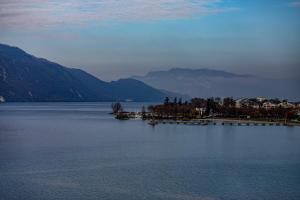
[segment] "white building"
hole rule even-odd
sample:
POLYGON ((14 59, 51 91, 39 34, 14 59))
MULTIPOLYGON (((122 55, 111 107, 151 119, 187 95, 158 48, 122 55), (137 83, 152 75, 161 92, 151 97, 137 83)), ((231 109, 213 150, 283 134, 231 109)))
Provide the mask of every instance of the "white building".
POLYGON ((278 104, 279 107, 286 108, 295 108, 295 105, 286 101, 281 102, 283 103, 278 104))
POLYGON ((242 99, 238 99, 235 101, 236 105, 235 103, 236 108, 240 108, 244 105, 246 105, 246 103, 248 100, 248 98, 240 98, 242 99))
POLYGON ((263 103, 262 107, 266 109, 270 109, 275 108, 278 106, 275 104, 270 102, 266 102, 264 103, 263 103))
POLYGON ((0 96, 0 103, 3 102, 1 103, 5 102, 5 100, 3 96, 0 96))
POLYGON ((257 97, 257 99, 256 97, 257 101, 262 102, 268 99, 265 97, 257 97))
POLYGON ((198 112, 199 112, 200 117, 201 116, 205 113, 206 109, 207 108, 201 108, 203 107, 199 108, 198 107, 194 109, 198 112))

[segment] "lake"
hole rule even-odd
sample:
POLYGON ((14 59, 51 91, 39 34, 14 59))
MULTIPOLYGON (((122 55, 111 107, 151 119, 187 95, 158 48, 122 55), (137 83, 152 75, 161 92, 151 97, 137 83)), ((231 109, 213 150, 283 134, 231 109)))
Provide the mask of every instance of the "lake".
MULTIPOLYGON (((8 103, 0 105, 0 200, 7 200, 57 200, 61 199, 68 200, 98 199, 119 200, 157 200, 161 199, 208 200, 300 200, 300 127, 252 126, 201 126, 166 124, 161 124, 153 127, 140 120, 118 121, 108 114, 111 110, 110 103, 8 103)), ((136 111, 141 110, 143 103, 124 103, 125 109, 136 111)))

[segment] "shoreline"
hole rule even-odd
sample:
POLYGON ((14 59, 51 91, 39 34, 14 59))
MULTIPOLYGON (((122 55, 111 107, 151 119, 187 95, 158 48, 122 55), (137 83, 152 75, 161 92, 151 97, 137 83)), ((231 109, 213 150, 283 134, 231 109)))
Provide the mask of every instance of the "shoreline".
POLYGON ((207 125, 211 124, 216 125, 218 124, 223 125, 237 125, 241 126, 243 125, 248 126, 252 125, 256 126, 258 125, 267 126, 265 125, 274 126, 300 126, 300 121, 286 121, 283 119, 249 119, 227 118, 200 118, 188 119, 172 117, 161 118, 157 117, 152 117, 148 115, 147 114, 144 118, 141 113, 127 112, 123 112, 121 118, 115 117, 120 120, 141 119, 147 121, 150 125, 163 124, 182 124, 207 125))
POLYGON ((145 120, 150 121, 149 124, 168 124, 182 124, 207 125, 211 124, 216 125, 231 125, 248 126, 252 125, 257 126, 257 125, 268 126, 266 125, 273 126, 300 126, 300 122, 291 122, 277 121, 257 120, 252 120, 236 119, 220 118, 216 118, 212 119, 208 118, 209 119, 197 119, 185 120, 165 119, 157 119, 151 120, 147 119, 145 120))
MULTIPOLYGON (((246 119, 237 119, 221 118, 217 118, 213 119, 207 119, 212 122, 216 121, 218 122, 237 123, 241 123, 246 124, 244 123, 249 123, 254 124, 252 123, 260 124, 264 123, 267 124, 271 124, 275 125, 279 123, 279 124, 286 125, 291 125, 300 126, 300 122, 294 122, 290 121, 286 122, 283 120, 276 120, 272 121, 264 120, 250 119, 244 120, 246 119)), ((205 118, 204 120, 206 120, 205 118)))

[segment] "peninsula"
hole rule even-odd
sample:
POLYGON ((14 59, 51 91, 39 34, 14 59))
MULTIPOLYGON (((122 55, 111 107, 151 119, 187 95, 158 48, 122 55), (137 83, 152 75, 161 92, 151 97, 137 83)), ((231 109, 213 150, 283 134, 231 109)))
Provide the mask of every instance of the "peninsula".
POLYGON ((195 98, 184 102, 180 99, 175 98, 171 100, 167 96, 162 104, 152 105, 148 106, 147 109, 143 106, 140 112, 125 112, 123 109, 121 104, 117 103, 112 105, 113 113, 115 114, 116 118, 121 120, 135 118, 140 118, 144 120, 148 120, 150 125, 154 125, 158 123, 173 123, 196 124, 207 125, 210 123, 214 124, 219 123, 224 124, 222 125, 229 124, 248 125, 252 124, 256 125, 260 124, 261 125, 300 125, 300 102, 289 102, 288 100, 268 99, 264 97, 248 98, 234 99, 230 97, 224 98, 195 98))

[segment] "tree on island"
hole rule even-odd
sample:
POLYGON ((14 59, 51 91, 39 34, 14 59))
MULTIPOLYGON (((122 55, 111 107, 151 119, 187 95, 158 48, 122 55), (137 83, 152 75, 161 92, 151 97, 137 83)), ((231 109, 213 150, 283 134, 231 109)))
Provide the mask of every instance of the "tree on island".
POLYGON ((178 104, 181 105, 182 105, 182 98, 179 98, 178 104))
POLYGON ((153 105, 149 105, 147 109, 148 109, 148 111, 152 113, 153 111, 154 113, 154 106, 153 105))
POLYGON ((122 105, 118 102, 114 103, 112 103, 111 107, 114 115, 115 114, 116 114, 123 111, 122 105))
POLYGON ((174 103, 176 106, 177 102, 177 97, 175 97, 174 99, 174 103))
POLYGON ((164 101, 164 105, 168 105, 169 103, 169 97, 166 97, 164 101))
POLYGON ((141 114, 143 121, 146 117, 146 111, 145 106, 142 106, 141 114))

